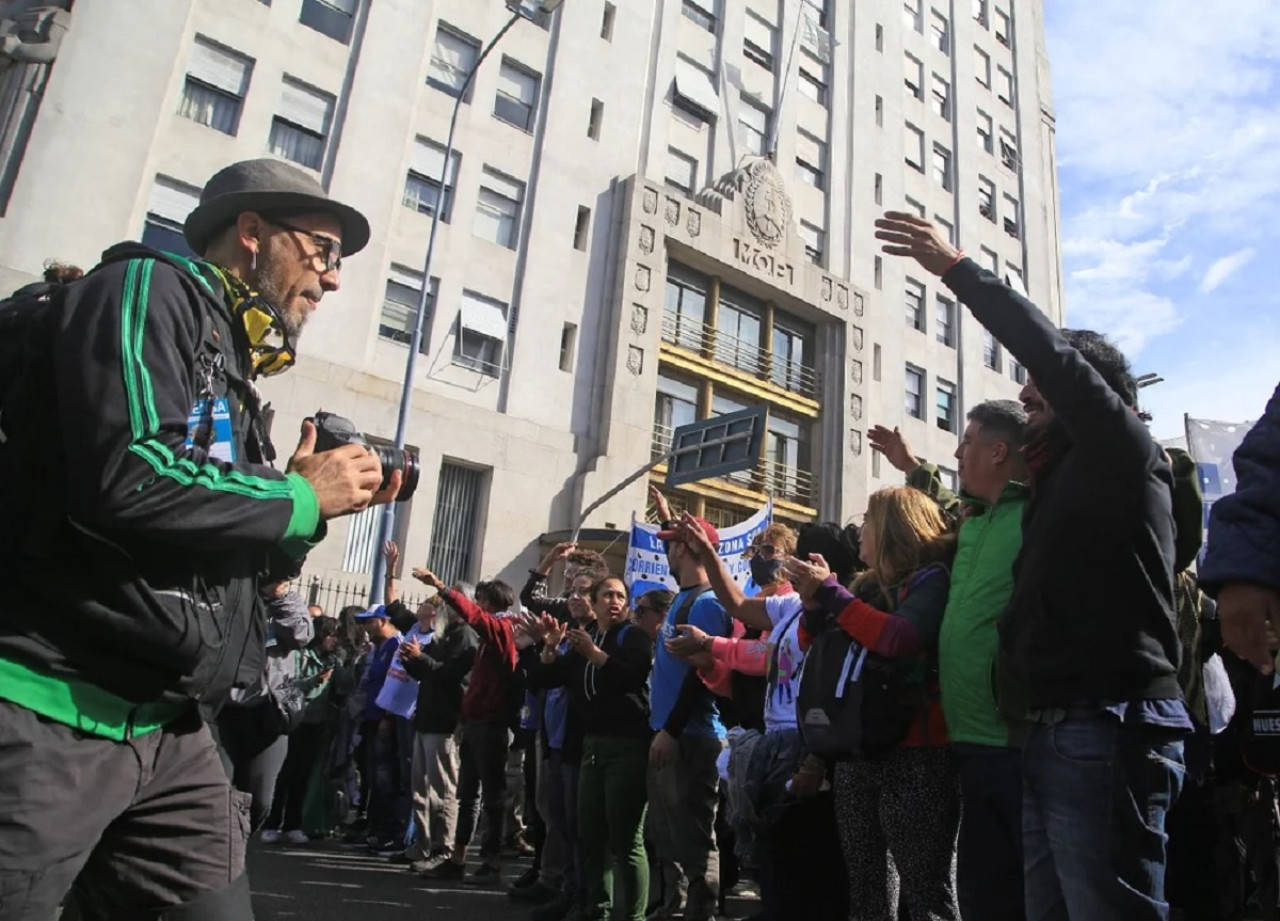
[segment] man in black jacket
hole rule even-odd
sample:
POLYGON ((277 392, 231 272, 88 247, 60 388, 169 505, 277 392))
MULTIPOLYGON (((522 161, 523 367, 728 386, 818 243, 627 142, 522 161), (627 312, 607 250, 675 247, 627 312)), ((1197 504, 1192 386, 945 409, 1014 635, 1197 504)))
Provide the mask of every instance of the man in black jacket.
POLYGON ((203 261, 164 255, 132 243, 111 248, 95 271, 57 293, 24 346, 18 383, 3 395, 0 471, 0 816, 0 920, 52 917, 71 885, 86 916, 242 921, 253 916, 243 862, 249 797, 232 791, 202 716, 213 716, 232 688, 252 686, 262 673, 267 638, 257 585, 290 574, 311 545, 324 537, 326 520, 390 500, 400 486, 397 474, 382 491, 378 458, 356 444, 316 454, 314 427, 308 422, 286 472, 276 471, 253 378, 289 367, 298 333, 325 293, 338 289, 341 253, 355 253, 369 241, 368 223, 356 210, 331 200, 310 175, 278 160, 235 163, 212 177, 185 225, 186 240, 203 261))
POLYGON ((458 751, 455 737, 460 718, 461 703, 480 642, 478 634, 436 595, 421 604, 434 612, 435 631, 424 645, 415 634, 402 643, 398 653, 407 674, 419 682, 413 721, 414 731, 411 777, 413 810, 419 833, 407 855, 411 859, 410 869, 420 872, 432 869, 450 856, 457 820, 458 751))
POLYGON ((1033 489, 1023 522, 1023 544, 1014 566, 1014 596, 999 624, 998 687, 1002 710, 1024 726, 1024 837, 1028 917, 1085 921, 1165 919, 1166 812, 1179 793, 1184 776, 1183 736, 1192 728, 1178 684, 1179 643, 1174 620, 1174 535, 1172 467, 1136 412, 1136 387, 1123 356, 1098 333, 1057 330, 1031 303, 961 253, 929 222, 906 213, 889 212, 876 225, 886 253, 914 257, 926 270, 938 276, 1029 372, 1020 398, 1028 417, 1026 457, 1033 489))

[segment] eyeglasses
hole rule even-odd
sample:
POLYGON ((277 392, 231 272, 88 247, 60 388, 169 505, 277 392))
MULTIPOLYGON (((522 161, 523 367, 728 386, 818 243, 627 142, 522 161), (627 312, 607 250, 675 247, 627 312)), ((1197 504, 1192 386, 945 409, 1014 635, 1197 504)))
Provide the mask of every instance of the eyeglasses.
POLYGON ((335 238, 313 232, 279 220, 270 218, 263 218, 266 222, 285 230, 307 236, 321 247, 320 251, 311 255, 322 255, 325 267, 325 273, 341 269, 342 258, 341 241, 335 238))
POLYGON ((744 550, 742 555, 744 559, 750 560, 757 556, 764 560, 770 561, 778 557, 781 552, 776 546, 769 544, 761 544, 759 545, 750 545, 744 550))

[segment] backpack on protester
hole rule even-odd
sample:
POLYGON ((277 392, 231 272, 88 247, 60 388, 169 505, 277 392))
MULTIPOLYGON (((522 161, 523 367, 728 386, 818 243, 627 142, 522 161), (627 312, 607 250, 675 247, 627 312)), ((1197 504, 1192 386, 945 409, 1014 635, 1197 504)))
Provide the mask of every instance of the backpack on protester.
POLYGON ((1280 674, 1264 675, 1251 667, 1248 671, 1248 684, 1242 695, 1248 711, 1240 736, 1241 756, 1246 766, 1255 773, 1272 778, 1280 778, 1280 674))
MULTIPOLYGON (((923 668, 908 667, 908 663, 878 655, 854 640, 845 630, 833 626, 815 636, 806 655, 796 706, 806 751, 822 757, 838 759, 873 758, 894 748, 906 738, 914 720, 928 709, 927 674, 923 668)), ((895 600, 884 599, 890 612, 903 603, 911 587, 927 573, 925 569, 899 589, 895 600)))

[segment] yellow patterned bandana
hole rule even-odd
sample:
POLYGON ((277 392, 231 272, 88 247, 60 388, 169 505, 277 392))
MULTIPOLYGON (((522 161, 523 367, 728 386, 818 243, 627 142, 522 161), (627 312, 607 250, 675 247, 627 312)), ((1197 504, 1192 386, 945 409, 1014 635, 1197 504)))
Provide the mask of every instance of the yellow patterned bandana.
POLYGON ((293 345, 275 306, 223 268, 210 264, 222 282, 233 314, 241 319, 248 339, 251 363, 251 374, 253 378, 273 376, 286 370, 294 364, 295 360, 293 345))

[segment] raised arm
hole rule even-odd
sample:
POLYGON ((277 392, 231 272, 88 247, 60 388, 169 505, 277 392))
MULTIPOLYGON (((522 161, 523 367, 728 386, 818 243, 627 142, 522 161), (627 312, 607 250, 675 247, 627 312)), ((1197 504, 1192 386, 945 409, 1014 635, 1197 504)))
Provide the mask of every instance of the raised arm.
POLYGON ((686 512, 680 519, 677 526, 681 538, 696 554, 706 570, 711 586, 719 602, 730 616, 743 622, 746 626, 761 630, 768 630, 772 625, 762 598, 747 598, 728 572, 723 560, 696 518, 686 512))

